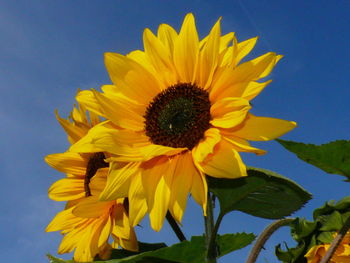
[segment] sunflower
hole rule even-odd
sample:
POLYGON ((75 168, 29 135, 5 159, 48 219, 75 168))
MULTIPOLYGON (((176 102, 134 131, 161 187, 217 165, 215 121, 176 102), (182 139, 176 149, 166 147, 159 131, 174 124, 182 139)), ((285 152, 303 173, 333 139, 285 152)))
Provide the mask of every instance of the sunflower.
MULTIPOLYGON (((129 250, 136 251, 138 247, 136 236, 133 229, 130 225, 126 209, 124 206, 125 199, 121 198, 116 200, 108 201, 100 201, 98 197, 101 193, 106 185, 108 170, 108 164, 104 162, 104 153, 100 152, 79 154, 68 151, 64 153, 48 155, 45 159, 48 164, 54 168, 67 174, 67 177, 59 180, 52 185, 49 190, 49 197, 54 200, 59 201, 68 201, 65 210, 59 212, 47 227, 45 231, 60 231, 64 236, 62 241, 58 250, 59 254, 72 252, 75 248, 74 256, 74 260, 78 262, 91 262, 98 253, 100 258, 108 258, 112 248, 122 247, 129 250), (111 235, 113 239, 111 246, 108 242, 111 235)), ((97 115, 92 112, 88 118, 83 107, 74 108, 70 117, 72 122, 61 118, 56 114, 59 121, 68 134, 68 139, 72 144, 84 136, 90 128, 99 123, 99 119, 97 115)))
POLYGON ((168 210, 177 221, 181 222, 189 192, 206 214, 207 190, 206 175, 219 178, 239 178, 247 175, 246 168, 238 152, 250 152, 258 154, 265 154, 263 150, 252 147, 247 141, 263 141, 275 139, 297 126, 295 122, 272 118, 256 116, 248 112, 251 108, 250 100, 257 96, 271 81, 257 82, 267 76, 282 56, 271 52, 244 63, 239 63, 251 50, 255 45, 257 37, 238 43, 233 32, 221 36, 220 18, 205 38, 199 41, 193 14, 187 14, 179 33, 167 24, 161 24, 156 35, 146 28, 143 35, 144 51, 137 50, 125 55, 110 53, 105 53, 105 64, 113 84, 102 86, 102 93, 95 90, 78 92, 77 100, 91 111, 104 117, 107 121, 96 126, 81 140, 71 147, 71 151, 82 152, 98 149, 111 153, 108 159, 111 164, 106 187, 100 196, 101 200, 111 200, 128 195, 130 207, 129 213, 132 224, 136 225, 147 212, 139 212, 146 202, 152 228, 157 231, 161 229, 168 210), (126 162, 121 167, 117 162, 126 162))
MULTIPOLYGON (((350 230, 344 237, 330 260, 329 263, 350 263, 350 230)), ((324 256, 325 256, 328 249, 330 248, 331 244, 321 244, 311 247, 310 249, 305 256, 307 260, 307 263, 319 263, 324 256)), ((334 234, 335 238, 336 234, 334 234)))

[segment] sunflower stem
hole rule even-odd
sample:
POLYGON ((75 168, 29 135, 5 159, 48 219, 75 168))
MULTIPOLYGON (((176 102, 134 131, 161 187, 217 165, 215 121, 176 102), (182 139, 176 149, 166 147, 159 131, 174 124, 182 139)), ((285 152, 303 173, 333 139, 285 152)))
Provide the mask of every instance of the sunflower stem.
POLYGON ((350 228, 350 217, 348 217, 343 226, 340 230, 337 235, 332 242, 324 257, 321 259, 320 263, 325 263, 329 262, 333 255, 343 239, 350 228))
POLYGON ((278 229, 283 226, 289 225, 294 219, 292 218, 284 218, 286 219, 281 219, 274 222, 265 228, 258 238, 254 246, 251 250, 248 258, 246 262, 247 263, 252 263, 256 262, 256 260, 261 250, 266 242, 274 232, 278 229))
MULTIPOLYGON (((214 210, 213 212, 214 200, 215 196, 208 192, 207 205, 207 215, 204 219, 205 223, 205 243, 207 251, 206 259, 206 263, 214 263, 218 262, 216 261, 218 254, 216 240, 216 235, 218 228, 219 223, 218 225, 217 223, 214 227, 214 210)), ((221 219, 216 222, 217 222, 222 220, 221 219)))
POLYGON ((187 240, 177 223, 169 211, 168 211, 166 215, 166 218, 173 231, 174 231, 180 242, 186 241, 187 240))

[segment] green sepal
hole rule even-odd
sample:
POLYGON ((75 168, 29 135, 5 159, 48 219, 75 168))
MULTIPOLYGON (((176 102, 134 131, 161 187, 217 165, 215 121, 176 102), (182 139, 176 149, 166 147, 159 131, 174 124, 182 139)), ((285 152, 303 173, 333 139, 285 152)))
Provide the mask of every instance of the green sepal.
POLYGON ((278 259, 283 262, 290 263, 306 263, 306 260, 303 259, 303 257, 300 257, 305 249, 305 245, 302 241, 297 247, 293 248, 288 248, 288 247, 285 243, 286 247, 286 251, 282 250, 281 246, 280 244, 275 247, 275 253, 278 259))
POLYGON ((334 212, 328 215, 319 216, 318 219, 318 221, 320 221, 322 225, 323 226, 318 229, 321 231, 336 231, 340 230, 343 225, 344 221, 343 223, 342 215, 337 211, 334 211, 334 212))
POLYGON ((255 216, 270 219, 279 219, 288 216, 303 207, 306 202, 311 199, 311 194, 296 183, 274 172, 268 170, 256 168, 249 168, 247 177, 235 179, 228 179, 207 177, 209 189, 219 199, 221 211, 220 213, 225 214, 231 211, 236 210, 255 216))
POLYGON ((282 140, 277 138, 277 140, 283 147, 292 152, 296 154, 298 158, 321 169, 326 172, 332 174, 337 174, 342 175, 347 177, 347 180, 350 180, 350 141, 346 140, 339 140, 320 145, 308 144, 297 142, 282 140))
POLYGON ((328 232, 321 232, 316 238, 319 244, 319 242, 329 244, 333 241, 334 237, 334 232, 332 231, 328 232))

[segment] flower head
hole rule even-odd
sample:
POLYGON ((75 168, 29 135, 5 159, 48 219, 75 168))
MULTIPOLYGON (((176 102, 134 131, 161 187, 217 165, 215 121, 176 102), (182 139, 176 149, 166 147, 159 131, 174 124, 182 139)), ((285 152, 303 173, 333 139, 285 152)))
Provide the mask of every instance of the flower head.
MULTIPOLYGON (((58 251, 60 254, 65 253, 69 253, 75 249, 74 256, 74 260, 78 262, 91 262, 98 253, 100 258, 108 258, 111 248, 117 248, 119 245, 126 249, 134 251, 138 249, 137 244, 136 236, 133 229, 130 225, 126 209, 124 206, 125 199, 121 198, 116 200, 108 201, 100 201, 98 197, 101 193, 106 185, 108 170, 108 164, 104 162, 104 153, 100 152, 79 154, 67 151, 63 153, 48 155, 45 159, 47 163, 58 170, 67 174, 67 177, 59 180, 52 185, 49 190, 49 197, 54 200, 59 201, 67 201, 66 209, 58 213, 48 226, 45 231, 60 231, 64 236, 58 251), (111 245, 109 243, 109 236, 112 236, 113 241, 111 245)), ((86 117, 84 107, 74 108, 70 117, 71 121, 63 119, 57 115, 58 120, 66 131, 70 142, 73 143, 80 139, 87 133, 90 128, 99 123, 99 117, 93 113, 86 117)))
MULTIPOLYGON (((350 232, 348 232, 343 239, 330 260, 329 263, 350 263, 350 232)), ((330 247, 332 245, 328 244, 320 244, 322 245, 317 245, 312 247, 307 253, 305 256, 307 260, 307 263, 319 263, 324 256, 325 256, 327 251, 330 247)))
POLYGON ((105 63, 113 85, 102 86, 102 93, 95 91, 83 91, 78 94, 77 100, 90 110, 106 118, 106 122, 93 128, 84 138, 71 147, 71 151, 83 152, 92 148, 101 149, 110 154, 111 167, 106 186, 100 197, 104 200, 113 200, 127 195, 130 203, 130 220, 134 226, 141 220, 147 211, 150 213, 151 226, 157 231, 161 228, 168 209, 175 219, 180 222, 184 212, 189 192, 206 214, 207 190, 206 175, 221 178, 239 178, 247 175, 245 166, 238 152, 251 152, 262 155, 264 151, 250 146, 247 140, 260 141, 275 139, 297 126, 294 122, 264 117, 258 117, 250 113, 251 106, 250 101, 271 81, 257 82, 267 76, 282 56, 270 52, 250 61, 238 64, 254 47, 257 37, 238 43, 233 32, 222 36, 219 19, 205 38, 199 41, 193 14, 187 14, 179 33, 167 24, 160 25, 156 36, 147 28, 143 33, 144 51, 136 50, 125 56, 120 54, 105 53, 105 63), (125 162, 124 166, 116 165, 115 162, 125 162))

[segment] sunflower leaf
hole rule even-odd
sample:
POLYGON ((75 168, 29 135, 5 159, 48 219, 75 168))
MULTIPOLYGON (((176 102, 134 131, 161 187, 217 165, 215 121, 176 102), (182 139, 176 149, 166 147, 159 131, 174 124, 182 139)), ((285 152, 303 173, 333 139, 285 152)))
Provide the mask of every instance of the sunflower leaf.
POLYGON ((217 196, 220 203, 221 213, 225 214, 231 211, 236 210, 247 213, 254 216, 270 219, 279 219, 289 215, 298 210, 311 198, 311 194, 309 193, 296 183, 274 172, 263 169, 253 168, 249 168, 247 177, 236 179, 227 179, 208 177, 209 190, 217 196))
POLYGON ((345 176, 350 180, 350 140, 339 140, 320 145, 308 144, 278 139, 277 140, 283 147, 297 155, 297 157, 306 162, 319 168, 328 173, 333 174, 337 174, 345 176))
MULTIPOLYGON (((200 263, 205 261, 205 256, 206 252, 205 245, 205 240, 203 236, 193 236, 190 241, 186 241, 172 245, 172 246, 160 248, 156 250, 141 253, 123 258, 107 260, 108 261, 95 261, 93 262, 106 263, 133 263, 150 262, 175 263, 179 262, 188 263, 200 263)), ((255 239, 255 235, 251 233, 250 234, 244 233, 237 233, 233 234, 217 235, 217 241, 219 248, 219 257, 223 256, 231 252, 242 248, 250 244, 255 239)), ((65 261, 48 255, 51 263, 70 263, 73 261, 65 261)))

